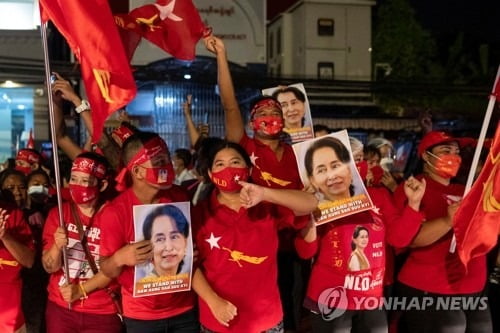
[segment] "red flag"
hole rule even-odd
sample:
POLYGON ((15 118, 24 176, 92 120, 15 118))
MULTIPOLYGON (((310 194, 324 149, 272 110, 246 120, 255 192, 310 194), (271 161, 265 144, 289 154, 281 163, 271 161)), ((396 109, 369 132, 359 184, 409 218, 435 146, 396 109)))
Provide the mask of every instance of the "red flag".
POLYGON ((457 211, 454 217, 453 225, 457 243, 457 252, 462 262, 466 266, 470 259, 486 254, 490 250, 495 246, 500 230, 500 121, 497 125, 496 133, 489 153, 480 174, 471 189, 464 198, 457 211))
POLYGON ((141 36, 153 43, 177 59, 186 60, 193 60, 195 57, 195 48, 197 43, 201 37, 210 34, 210 29, 206 28, 201 19, 197 10, 191 0, 157 0, 155 4, 150 4, 139 7, 133 10, 128 14, 115 15, 116 24, 127 32, 122 34, 123 42, 127 50, 129 58, 132 58, 141 36))
POLYGON ((42 13, 42 21, 51 20, 67 41, 80 63, 82 75, 88 97, 92 108, 93 139, 96 143, 101 135, 105 120, 110 114, 126 105, 135 97, 137 88, 112 14, 107 0, 40 0, 40 9, 42 13))
POLYGON ((34 141, 33 132, 31 128, 29 132, 29 136, 26 146, 26 148, 33 149, 35 149, 35 145, 34 141))

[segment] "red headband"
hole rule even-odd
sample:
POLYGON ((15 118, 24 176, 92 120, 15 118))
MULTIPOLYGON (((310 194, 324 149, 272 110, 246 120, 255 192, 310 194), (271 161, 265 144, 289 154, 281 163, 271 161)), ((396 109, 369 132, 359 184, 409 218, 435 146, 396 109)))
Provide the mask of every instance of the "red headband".
POLYGON ((127 171, 132 169, 133 166, 142 164, 155 157, 161 153, 169 153, 168 148, 164 140, 157 136, 148 141, 144 143, 143 148, 139 151, 134 156, 124 168, 119 173, 116 178, 117 183, 116 187, 120 192, 126 188, 126 179, 127 171))
POLYGON ((275 100, 271 98, 266 98, 257 102, 253 107, 250 114, 252 118, 258 110, 260 110, 264 108, 273 107, 275 107, 282 111, 282 107, 281 107, 280 103, 275 100))
POLYGON ((115 135, 120 139, 121 143, 122 143, 129 137, 135 133, 129 128, 125 126, 120 126, 111 132, 115 135))
POLYGON ((22 149, 18 151, 16 158, 16 160, 22 160, 28 162, 29 164, 36 163, 40 163, 40 157, 36 152, 26 149, 22 149))
POLYGON ((91 175, 99 179, 105 178, 106 174, 106 168, 103 164, 89 158, 81 157, 77 157, 73 162, 71 172, 76 171, 91 175))

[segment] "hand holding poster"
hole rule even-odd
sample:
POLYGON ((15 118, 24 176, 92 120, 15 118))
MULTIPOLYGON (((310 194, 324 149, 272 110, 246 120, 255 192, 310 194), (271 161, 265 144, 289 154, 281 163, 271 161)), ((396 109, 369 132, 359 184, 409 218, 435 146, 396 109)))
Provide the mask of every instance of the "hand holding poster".
POLYGON ((285 86, 279 86, 262 90, 263 95, 268 95, 273 97, 279 101, 283 110, 284 126, 283 131, 289 134, 292 142, 298 142, 313 138, 314 136, 312 124, 312 120, 310 108, 304 86, 302 83, 285 86))
POLYGON ((135 266, 133 296, 137 297, 191 290, 191 281, 193 250, 191 231, 189 202, 176 202, 178 203, 141 205, 134 206, 133 211, 136 242, 143 240, 151 240, 153 257, 150 263, 135 266))
POLYGON ((294 150, 302 182, 307 190, 315 193, 319 200, 318 209, 312 214, 317 225, 321 224, 366 210, 372 209, 373 205, 354 162, 346 129, 332 134, 293 145, 294 150))

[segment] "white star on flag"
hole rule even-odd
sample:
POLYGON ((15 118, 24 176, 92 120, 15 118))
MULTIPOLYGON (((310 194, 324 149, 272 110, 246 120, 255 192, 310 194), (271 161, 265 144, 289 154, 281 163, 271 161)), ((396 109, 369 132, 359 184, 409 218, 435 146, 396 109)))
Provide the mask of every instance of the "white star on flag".
POLYGON ((250 154, 251 163, 254 165, 256 165, 256 161, 259 157, 254 155, 256 154, 253 151, 251 155, 250 154))
POLYGON ((375 205, 372 209, 373 212, 378 215, 381 215, 379 210, 381 210, 377 207, 375 205))
POLYGON ((174 8, 176 0, 172 0, 168 5, 164 5, 154 4, 154 6, 156 6, 160 13, 160 19, 163 20, 166 18, 168 18, 174 21, 182 21, 183 19, 173 13, 174 8))
POLYGON ((210 245, 210 249, 213 249, 215 247, 220 249, 218 242, 221 238, 222 237, 215 237, 213 233, 211 233, 209 238, 204 241, 208 242, 210 245))

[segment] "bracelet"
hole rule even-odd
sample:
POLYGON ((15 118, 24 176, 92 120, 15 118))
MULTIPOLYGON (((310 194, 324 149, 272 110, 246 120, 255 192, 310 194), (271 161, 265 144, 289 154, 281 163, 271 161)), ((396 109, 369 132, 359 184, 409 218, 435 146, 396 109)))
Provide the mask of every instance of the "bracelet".
POLYGON ((81 290, 82 296, 80 298, 82 305, 83 305, 84 300, 89 298, 88 297, 88 296, 83 285, 83 282, 80 281, 79 286, 80 292, 81 290))

